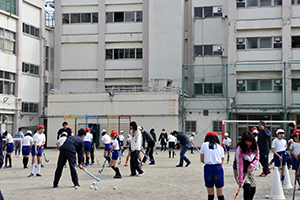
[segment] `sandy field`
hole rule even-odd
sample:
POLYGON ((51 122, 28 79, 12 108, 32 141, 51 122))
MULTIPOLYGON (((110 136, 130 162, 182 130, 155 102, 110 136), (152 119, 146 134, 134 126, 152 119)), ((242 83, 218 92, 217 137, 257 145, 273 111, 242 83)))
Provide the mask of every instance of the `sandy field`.
MULTIPOLYGON (((26 178, 30 173, 30 169, 22 169, 22 158, 13 157, 13 169, 0 169, 0 188, 6 200, 22 199, 26 200, 43 199, 47 200, 54 199, 64 200, 75 199, 79 199, 83 200, 88 199, 123 199, 144 199, 197 199, 203 200, 208 199, 203 177, 203 165, 200 161, 199 152, 195 151, 195 154, 191 154, 189 150, 186 154, 192 163, 189 167, 175 168, 179 161, 179 150, 176 151, 177 155, 173 158, 168 158, 168 151, 160 151, 155 155, 156 165, 144 165, 143 168, 145 175, 141 177, 129 177, 130 172, 129 167, 124 167, 125 157, 122 157, 122 162, 120 166, 120 170, 123 178, 117 180, 113 179, 114 171, 110 168, 106 166, 101 174, 97 173, 102 166, 104 160, 103 156, 103 149, 97 149, 100 161, 100 165, 96 164, 85 169, 102 179, 96 184, 98 190, 90 189, 90 185, 92 185, 94 180, 82 170, 78 170, 80 187, 75 190, 71 181, 69 167, 64 169, 58 188, 52 188, 52 184, 59 151, 55 149, 46 149, 47 158, 50 160, 47 164, 43 159, 44 168, 41 169, 42 177, 26 178)), ((230 164, 224 164, 225 176, 225 196, 226 200, 233 199, 238 187, 233 177, 232 160, 234 153, 232 151, 230 164)), ((256 172, 258 188, 254 199, 266 199, 266 195, 270 193, 274 171, 273 169, 271 174, 264 178, 258 176, 261 171, 256 172)), ((286 199, 292 200, 293 189, 284 190, 286 199)), ((294 182, 294 173, 289 169, 291 181, 294 182)), ((300 200, 300 191, 296 190, 296 199, 300 200)), ((242 190, 237 199, 242 199, 242 190)), ((124 155, 127 155, 127 151, 125 151, 124 155)))

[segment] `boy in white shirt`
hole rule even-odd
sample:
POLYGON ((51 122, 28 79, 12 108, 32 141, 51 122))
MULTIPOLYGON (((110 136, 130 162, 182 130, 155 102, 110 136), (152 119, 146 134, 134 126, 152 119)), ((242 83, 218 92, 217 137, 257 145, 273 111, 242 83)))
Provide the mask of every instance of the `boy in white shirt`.
POLYGON ((67 132, 63 132, 61 135, 60 139, 56 142, 56 144, 58 148, 58 151, 59 149, 64 143, 67 138, 68 134, 67 132))
POLYGON ((191 154, 194 154, 193 151, 195 145, 193 141, 193 140, 196 135, 197 134, 193 133, 192 134, 189 139, 191 143, 191 147, 190 145, 191 150, 191 154))
POLYGON ((230 155, 230 146, 232 141, 229 137, 229 134, 227 133, 224 134, 224 140, 223 138, 222 144, 224 144, 224 149, 226 155, 227 152, 227 164, 229 163, 230 155))
POLYGON ((26 133, 24 139, 23 137, 22 145, 22 149, 23 161, 24 169, 28 168, 27 164, 28 164, 30 154, 30 150, 33 143, 32 132, 33 131, 28 130, 26 133))
POLYGON ((286 163, 287 158, 286 157, 286 153, 287 143, 285 139, 284 138, 283 140, 285 131, 282 129, 278 129, 276 132, 277 138, 274 139, 272 143, 272 151, 274 154, 274 164, 279 170, 280 172, 280 168, 281 166, 282 174, 282 178, 281 176, 282 183, 283 185, 284 179, 284 170, 286 163))
POLYGON ((111 137, 109 135, 108 136, 106 131, 104 128, 102 131, 102 142, 105 146, 104 153, 104 158, 108 160, 106 161, 110 162, 111 159, 110 158, 108 154, 109 150, 110 152, 111 141, 111 137))
POLYGON ((5 145, 6 149, 5 164, 4 168, 12 168, 12 164, 11 155, 13 151, 14 147, 13 139, 11 135, 11 134, 6 131, 2 135, 6 137, 6 141, 5 145), (9 166, 7 166, 7 160, 9 160, 9 166))
POLYGON ((84 153, 86 156, 86 162, 85 164, 88 168, 89 164, 89 161, 91 149, 91 145, 93 140, 93 136, 90 132, 90 128, 88 127, 84 130, 86 131, 86 135, 84 139, 84 153))
POLYGON ((173 134, 173 132, 170 132, 170 133, 167 140, 168 140, 169 146, 169 158, 171 158, 171 151, 173 151, 173 157, 174 159, 175 151, 176 138, 173 134))
POLYGON ((136 170, 138 173, 137 177, 138 176, 143 176, 144 174, 144 172, 142 170, 138 160, 139 160, 139 153, 142 147, 142 135, 140 131, 137 126, 136 122, 134 121, 133 120, 130 124, 130 128, 132 132, 131 148, 132 152, 131 150, 130 168, 131 172, 130 176, 136 176, 136 170))

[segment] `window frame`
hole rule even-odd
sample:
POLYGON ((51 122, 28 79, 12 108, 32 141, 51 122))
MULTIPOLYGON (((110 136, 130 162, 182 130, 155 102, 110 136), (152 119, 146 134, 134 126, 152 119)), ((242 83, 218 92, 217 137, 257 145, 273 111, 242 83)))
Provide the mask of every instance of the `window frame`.
POLYGON ((255 0, 257 1, 257 5, 252 6, 248 6, 248 4, 249 0, 245 0, 241 1, 237 0, 236 2, 237 6, 237 8, 251 8, 255 7, 259 8, 264 7, 262 8, 267 7, 271 7, 282 6, 282 0, 269 0, 271 1, 271 5, 261 5, 261 0, 255 0), (275 4, 275 2, 281 2, 281 4, 275 4), (245 5, 243 6, 238 6, 240 5, 245 5))
POLYGON ((141 10, 137 11, 127 11, 113 12, 106 12, 106 17, 106 23, 131 23, 135 22, 133 23, 143 22, 143 11, 141 10), (125 13, 133 13, 134 15, 134 20, 132 21, 126 21, 125 13), (122 13, 123 15, 123 19, 122 21, 118 21, 116 22, 115 12, 116 13, 122 13), (111 13, 112 17, 111 21, 108 21, 107 19, 108 19, 107 17, 109 13, 111 13), (141 13, 141 21, 140 19, 139 21, 140 18, 137 17, 138 12, 139 13, 141 13))
POLYGON ((39 103, 35 102, 22 102, 22 105, 21 110, 22 114, 37 114, 38 112, 39 107, 39 103))
POLYGON ((194 57, 210 57, 219 56, 223 56, 223 45, 217 45, 213 44, 215 45, 194 45, 194 57), (211 55, 206 54, 205 56, 205 47, 210 47, 211 49, 211 55), (218 47, 221 46, 222 48, 222 50, 220 51, 214 51, 214 47, 218 47), (197 54, 195 53, 196 48, 202 49, 201 52, 201 54, 197 54), (220 52, 222 53, 219 53, 220 52))
POLYGON ((237 79, 237 84, 236 82, 237 88, 237 92, 248 92, 252 93, 259 92, 282 92, 282 84, 282 80, 280 79, 237 79), (271 81, 271 90, 262 90, 261 87, 261 81, 264 81, 267 80, 271 81), (258 81, 258 90, 248 90, 248 81, 258 81), (240 90, 238 90, 238 87, 244 87, 244 91, 240 90), (275 83, 275 80, 281 80, 281 82, 278 84, 275 83), (243 81, 243 84, 239 84, 238 81, 243 81), (279 88, 281 88, 281 90, 279 89, 279 88), (274 89, 277 88, 278 88, 278 89, 274 89))
POLYGON ((40 39, 40 28, 38 28, 34 26, 27 23, 23 22, 23 33, 24 35, 32 37, 36 39, 40 39), (26 30, 28 26, 29 29, 27 33, 27 30, 26 30), (24 29, 25 26, 25 31, 24 29))
POLYGON ((22 73, 27 74, 25 75, 29 75, 38 76, 39 78, 39 73, 40 67, 41 66, 30 63, 26 62, 22 62, 22 73), (26 70, 26 66, 28 66, 28 71, 26 70))
POLYGON ((97 24, 99 21, 99 17, 98 12, 81 12, 83 13, 79 12, 81 13, 62 13, 62 25, 71 24, 97 24), (78 14, 79 16, 79 22, 71 22, 71 15, 73 14, 78 14), (85 14, 90 14, 90 21, 88 22, 83 22, 82 19, 82 15, 84 15, 85 14), (68 20, 63 17, 67 16, 68 15, 68 20), (95 18, 97 15, 97 20, 95 20, 94 16, 95 18))
POLYGON ((223 16, 223 6, 221 5, 219 6, 208 6, 198 7, 194 7, 194 19, 198 19, 211 18, 218 18, 223 16), (205 9, 211 9, 211 16, 205 16, 205 9), (197 9, 201 10, 201 16, 195 15, 196 11, 195 13, 196 10, 197 9), (220 8, 221 6, 222 10, 221 12, 214 12, 214 8, 220 8))
POLYGON ((141 57, 138 57, 138 51, 141 50, 142 52, 142 48, 130 48, 122 49, 124 48, 120 48, 116 49, 106 49, 105 54, 106 52, 105 59, 108 60, 133 60, 142 59, 142 55, 141 57), (129 58, 126 58, 125 53, 127 51, 129 51, 129 58), (133 49, 134 51, 134 58, 131 58, 131 55, 133 49), (108 52, 111 52, 111 58, 108 58, 108 52), (118 58, 115 58, 115 52, 118 56, 118 58), (121 57, 120 55, 122 55, 122 59, 121 57))
POLYGON ((5 71, 0 70, 1 77, 0 79, 1 85, 0 94, 5 95, 15 95, 15 73, 13 73, 5 71), (5 84, 7 87, 7 93, 5 93, 5 84))
POLYGON ((185 125, 184 129, 185 127, 185 132, 188 133, 192 133, 192 132, 196 133, 197 131, 197 121, 195 120, 187 120, 185 121, 185 125), (195 123, 194 128, 196 129, 191 129, 193 128, 192 123, 195 123), (189 130, 187 130, 187 127, 189 127, 189 130))
POLYGON ((213 96, 217 95, 218 96, 222 96, 223 94, 223 83, 194 83, 194 93, 195 95, 199 95, 204 96, 202 95, 209 96, 213 96), (215 93, 215 85, 217 84, 221 84, 222 89, 222 93, 215 93), (205 84, 206 86, 210 85, 211 87, 211 93, 205 93, 205 84), (201 87, 202 94, 198 93, 196 93, 196 89, 195 91, 196 85, 199 86, 201 85, 202 86, 198 88, 200 89, 201 87))

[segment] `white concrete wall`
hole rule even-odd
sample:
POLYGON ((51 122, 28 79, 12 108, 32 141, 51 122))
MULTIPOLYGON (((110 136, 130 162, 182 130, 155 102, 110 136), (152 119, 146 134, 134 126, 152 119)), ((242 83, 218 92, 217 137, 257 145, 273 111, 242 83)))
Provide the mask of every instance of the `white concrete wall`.
POLYGON ((23 62, 28 62, 36 65, 40 65, 40 62, 42 58, 40 56, 40 44, 41 40, 34 38, 30 36, 26 35, 23 34, 22 43, 23 43, 22 48, 22 58, 23 62))
POLYGON ((41 27, 41 20, 40 15, 41 9, 25 2, 23 2, 22 7, 23 11, 21 12, 25 14, 22 17, 24 22, 39 28, 41 27))
POLYGON ((249 105, 273 105, 271 104, 281 105, 282 103, 282 96, 281 92, 275 93, 277 92, 263 92, 265 93, 259 92, 238 92, 236 96, 236 98, 237 104, 242 105, 244 104, 249 105))
POLYGON ((22 101, 25 102, 36 102, 36 103, 40 102, 40 95, 39 97, 40 91, 40 86, 41 88, 40 81, 40 77, 38 77, 31 75, 27 75, 24 73, 23 72, 22 79, 22 92, 23 90, 22 97, 22 101))

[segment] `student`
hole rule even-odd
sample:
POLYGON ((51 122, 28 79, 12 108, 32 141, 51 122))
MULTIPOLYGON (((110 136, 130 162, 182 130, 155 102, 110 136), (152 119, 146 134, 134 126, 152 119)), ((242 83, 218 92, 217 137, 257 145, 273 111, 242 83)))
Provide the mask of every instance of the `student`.
POLYGON ((195 145, 193 141, 193 140, 196 135, 197 134, 193 133, 192 134, 189 139, 191 144, 190 149, 191 147, 191 154, 194 154, 193 151, 195 145))
POLYGON ((6 131, 2 130, 0 134, 0 170, 2 168, 4 161, 3 151, 3 147, 2 134, 6 131))
POLYGON ((108 154, 109 154, 108 152, 110 151, 111 141, 111 137, 109 135, 108 136, 106 131, 104 128, 102 131, 102 142, 105 146, 104 153, 104 158, 107 159, 108 162, 110 162, 110 158, 108 154))
POLYGON ((57 147, 59 151, 60 148, 64 143, 67 138, 68 135, 67 132, 63 132, 61 135, 60 139, 56 142, 57 147))
POLYGON ((125 138, 123 134, 125 133, 123 132, 125 131, 121 130, 119 136, 118 135, 120 143, 121 156, 123 156, 123 151, 124 153, 125 147, 124 149, 125 138))
POLYGON ((31 148, 33 143, 32 132, 31 130, 28 130, 26 133, 24 138, 22 142, 22 147, 23 163, 24 169, 27 169, 28 168, 28 164, 30 153, 31 148))
POLYGON ((269 130, 266 128, 266 124, 264 121, 260 121, 259 123, 259 127, 260 131, 258 136, 258 140, 257 142, 259 149, 260 157, 259 157, 261 165, 263 166, 263 172, 258 176, 262 177, 266 177, 268 174, 272 173, 271 172, 268 166, 269 166, 268 164, 269 146, 269 139, 271 134, 269 130))
POLYGON ((176 137, 173 136, 173 131, 171 132, 170 133, 167 140, 169 144, 168 143, 169 151, 169 158, 171 158, 171 152, 173 152, 173 159, 175 155, 175 149, 176 137))
MULTIPOLYGON (((16 147, 15 148, 15 156, 20 156, 20 152, 21 148, 20 150, 21 145, 21 141, 20 140, 16 140, 15 143, 16 147)), ((24 135, 22 131, 22 128, 19 128, 17 132, 15 134, 15 138, 19 138, 23 139, 24 137, 24 135)))
POLYGON ((150 131, 150 133, 152 136, 154 140, 154 150, 153 151, 157 154, 158 154, 156 150, 156 140, 157 142, 155 130, 153 127, 150 131))
POLYGON ((59 131, 57 133, 57 141, 63 132, 67 132, 69 137, 70 136, 72 135, 72 130, 68 127, 68 123, 67 122, 63 122, 62 124, 63 128, 59 129, 59 131))
POLYGON ((117 139, 117 132, 114 130, 113 129, 111 134, 112 142, 112 146, 110 148, 112 151, 112 157, 110 162, 110 166, 115 172, 115 176, 112 178, 122 178, 121 173, 120 175, 120 171, 117 165, 117 161, 119 156, 119 143, 117 139))
POLYGON ((257 167, 259 160, 259 151, 254 135, 250 132, 246 131, 242 136, 241 140, 237 145, 235 159, 233 167, 234 169, 234 176, 240 188, 243 184, 244 194, 243 192, 244 200, 252 200, 254 197, 256 190, 256 184, 254 172, 253 170, 257 167), (244 179, 247 175, 248 176, 247 178, 244 184, 244 179))
POLYGON ((292 156, 292 169, 295 170, 295 177, 299 178, 298 179, 298 182, 299 186, 298 190, 300 190, 300 129, 296 129, 292 135, 292 137, 294 141, 290 146, 290 152, 292 156))
POLYGON ((93 141, 93 136, 90 132, 90 128, 88 127, 84 130, 86 131, 86 135, 84 139, 84 153, 86 156, 86 161, 85 166, 87 167, 89 166, 89 162, 91 147, 91 145, 93 141))
POLYGON ((68 138, 60 148, 60 152, 55 173, 55 177, 53 183, 53 187, 57 189, 59 181, 62 174, 63 167, 66 163, 66 161, 68 161, 71 173, 72 181, 74 185, 74 187, 79 186, 80 186, 78 182, 78 177, 76 167, 76 152, 78 156, 78 168, 84 170, 84 167, 80 164, 83 163, 83 154, 84 142, 83 140, 86 134, 85 130, 81 128, 78 132, 78 135, 68 137, 68 138))
POLYGON ((97 139, 97 133, 95 129, 94 131, 93 124, 89 124, 88 126, 90 129, 90 133, 92 134, 93 138, 93 140, 91 146, 91 153, 90 151, 91 156, 89 157, 91 157, 91 161, 90 165, 94 165, 94 151, 96 151, 95 147, 97 139))
MULTIPOLYGON (((143 141, 143 145, 142 146, 144 147, 146 142, 148 143, 147 147, 146 152, 143 152, 153 161, 148 164, 150 165, 154 165, 155 163, 153 155, 153 151, 155 143, 155 142, 152 136, 149 132, 145 131, 143 127, 141 127, 141 130, 140 130, 142 134, 143 141)), ((144 158, 142 160, 142 164, 143 164, 147 161, 147 157, 145 155, 144 158)))
POLYGON ((128 161, 130 157, 131 153, 131 135, 130 132, 127 136, 126 141, 126 148, 128 148, 128 154, 126 158, 126 162, 125 162, 124 166, 128 166, 128 161))
POLYGON ((222 165, 224 157, 224 151, 221 145, 220 144, 217 133, 211 131, 206 134, 204 142, 201 147, 200 154, 200 158, 201 162, 205 164, 204 169, 204 177, 205 185, 207 189, 208 196, 208 200, 213 200, 214 198, 214 185, 217 189, 217 194, 218 200, 224 200, 224 173, 222 165))
POLYGON ((5 146, 6 149, 5 164, 4 168, 12 168, 12 164, 11 155, 14 149, 13 139, 11 135, 11 134, 6 131, 3 134, 4 137, 6 137, 6 141, 5 146), (7 163, 9 159, 9 166, 7 166, 7 163))
POLYGON ((274 159, 275 167, 278 167, 279 172, 281 167, 282 173, 281 180, 283 185, 284 179, 284 170, 286 163, 287 159, 285 149, 286 151, 287 145, 287 143, 285 139, 284 138, 283 140, 285 131, 282 129, 278 129, 276 132, 277 138, 274 139, 272 143, 272 151, 274 154, 274 159))
POLYGON ((224 134, 224 140, 223 138, 222 144, 224 144, 224 150, 226 155, 227 152, 227 164, 229 163, 230 157, 230 149, 231 141, 232 141, 228 136, 230 135, 227 133, 224 134))
POLYGON ((29 178, 33 177, 34 176, 35 162, 35 158, 37 155, 37 171, 36 175, 37 177, 41 177, 42 176, 40 173, 41 165, 41 161, 43 149, 43 147, 45 144, 46 140, 45 135, 43 132, 45 131, 45 127, 43 125, 39 125, 37 128, 37 132, 34 134, 33 139, 34 144, 33 145, 31 149, 32 158, 31 173, 28 177, 29 178))
POLYGON ((180 153, 180 161, 178 165, 175 166, 178 167, 183 167, 183 162, 184 160, 187 164, 184 166, 187 167, 191 164, 191 162, 185 155, 186 152, 190 146, 191 145, 190 142, 189 138, 183 133, 182 132, 178 132, 175 130, 174 129, 173 133, 178 142, 183 146, 180 153))
POLYGON ((133 121, 130 123, 130 127, 132 135, 131 145, 131 149, 130 168, 131 173, 130 176, 143 176, 144 174, 144 173, 141 168, 141 166, 139 163, 139 153, 141 149, 142 145, 142 136, 140 130, 139 131, 135 121, 133 121), (138 175, 136 175, 136 170, 138 173, 138 175))
POLYGON ((167 146, 166 148, 167 143, 166 143, 168 136, 166 131, 164 130, 166 129, 162 129, 162 132, 159 137, 158 141, 161 141, 161 151, 164 151, 162 150, 166 151, 166 150, 167 146))

